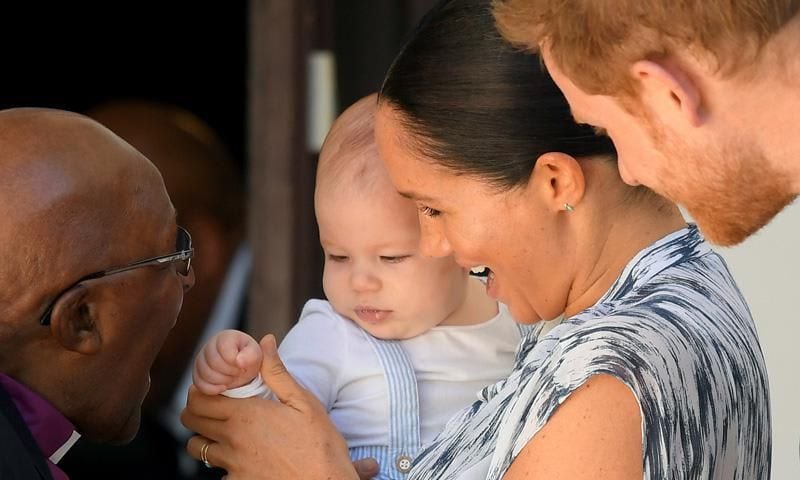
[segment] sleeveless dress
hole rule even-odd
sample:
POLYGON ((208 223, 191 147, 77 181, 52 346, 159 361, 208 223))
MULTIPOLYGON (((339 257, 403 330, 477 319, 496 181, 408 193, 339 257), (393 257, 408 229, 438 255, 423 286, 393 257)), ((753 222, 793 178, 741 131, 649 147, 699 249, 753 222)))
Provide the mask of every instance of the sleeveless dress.
POLYGON ((642 417, 644 479, 768 479, 770 475, 771 441, 770 409, 767 374, 754 323, 746 303, 721 257, 712 251, 693 224, 666 237, 640 252, 628 265, 610 290, 593 306, 544 333, 540 327, 529 332, 520 345, 514 370, 508 378, 484 389, 479 400, 449 421, 442 433, 415 459, 409 480, 479 479, 500 480, 515 458, 567 398, 594 374, 612 375, 630 387, 638 401, 642 417))

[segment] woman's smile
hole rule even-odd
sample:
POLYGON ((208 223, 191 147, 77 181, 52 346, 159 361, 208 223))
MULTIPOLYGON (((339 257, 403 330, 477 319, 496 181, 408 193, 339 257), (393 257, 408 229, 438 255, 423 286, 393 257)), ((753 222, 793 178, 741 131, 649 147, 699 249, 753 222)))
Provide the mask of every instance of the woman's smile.
POLYGON ((496 277, 494 272, 487 268, 485 272, 488 272, 486 279, 486 291, 488 296, 498 301, 498 291, 497 286, 496 277))

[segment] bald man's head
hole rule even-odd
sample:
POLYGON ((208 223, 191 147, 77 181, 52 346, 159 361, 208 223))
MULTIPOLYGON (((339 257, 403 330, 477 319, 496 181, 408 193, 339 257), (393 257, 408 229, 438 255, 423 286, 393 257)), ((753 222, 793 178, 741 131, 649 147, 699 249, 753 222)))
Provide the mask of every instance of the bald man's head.
POLYGON ((39 109, 0 110, 0 309, 0 369, 45 397, 89 436, 102 439, 128 440, 137 430, 141 401, 147 388, 147 370, 176 318, 184 291, 192 286, 192 277, 180 278, 175 268, 143 268, 101 278, 77 282, 84 276, 176 250, 175 214, 158 170, 144 156, 99 123, 71 112, 39 109), (39 323, 47 306, 52 306, 49 325, 39 323))
POLYGON ((162 207, 150 197, 169 202, 158 170, 135 149, 94 121, 74 113, 54 110, 32 109, 0 110, 0 285, 0 301, 5 311, 33 308, 38 300, 39 290, 50 291, 82 270, 91 270, 96 251, 123 236, 125 229, 120 227, 132 216, 140 217, 162 207))
POLYGON ((180 107, 146 100, 128 99, 108 102, 92 107, 87 114, 127 141, 153 162, 162 174, 170 196, 178 212, 178 222, 190 230, 198 247, 195 265, 198 284, 185 299, 179 321, 163 348, 152 370, 152 385, 145 407, 157 414, 172 401, 182 377, 190 363, 198 342, 213 312, 233 257, 244 238, 245 191, 236 164, 217 134, 198 116, 180 107))

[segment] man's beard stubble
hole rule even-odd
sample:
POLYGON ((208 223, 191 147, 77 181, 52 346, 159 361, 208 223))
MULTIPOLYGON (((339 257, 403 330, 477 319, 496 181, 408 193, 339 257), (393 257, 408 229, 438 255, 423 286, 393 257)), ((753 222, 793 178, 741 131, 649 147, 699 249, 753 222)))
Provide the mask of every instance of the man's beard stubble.
POLYGON ((666 178, 663 174, 670 174, 674 181, 662 184, 665 196, 683 205, 696 222, 707 239, 713 243, 723 246, 732 246, 740 243, 763 227, 776 215, 796 198, 789 177, 772 170, 762 151, 741 141, 730 143, 724 146, 715 145, 701 148, 692 148, 680 140, 672 142, 667 141, 663 129, 653 127, 649 121, 657 149, 664 155, 669 165, 662 173, 662 179, 666 178))

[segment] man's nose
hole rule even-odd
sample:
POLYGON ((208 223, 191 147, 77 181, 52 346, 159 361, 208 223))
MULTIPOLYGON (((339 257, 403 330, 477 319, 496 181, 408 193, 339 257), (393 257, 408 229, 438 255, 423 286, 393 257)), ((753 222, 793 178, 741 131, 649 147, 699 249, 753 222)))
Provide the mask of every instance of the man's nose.
POLYGON ((195 284, 196 280, 195 272, 194 267, 190 267, 188 274, 184 276, 181 276, 183 283, 183 289, 185 293, 192 289, 195 284))

